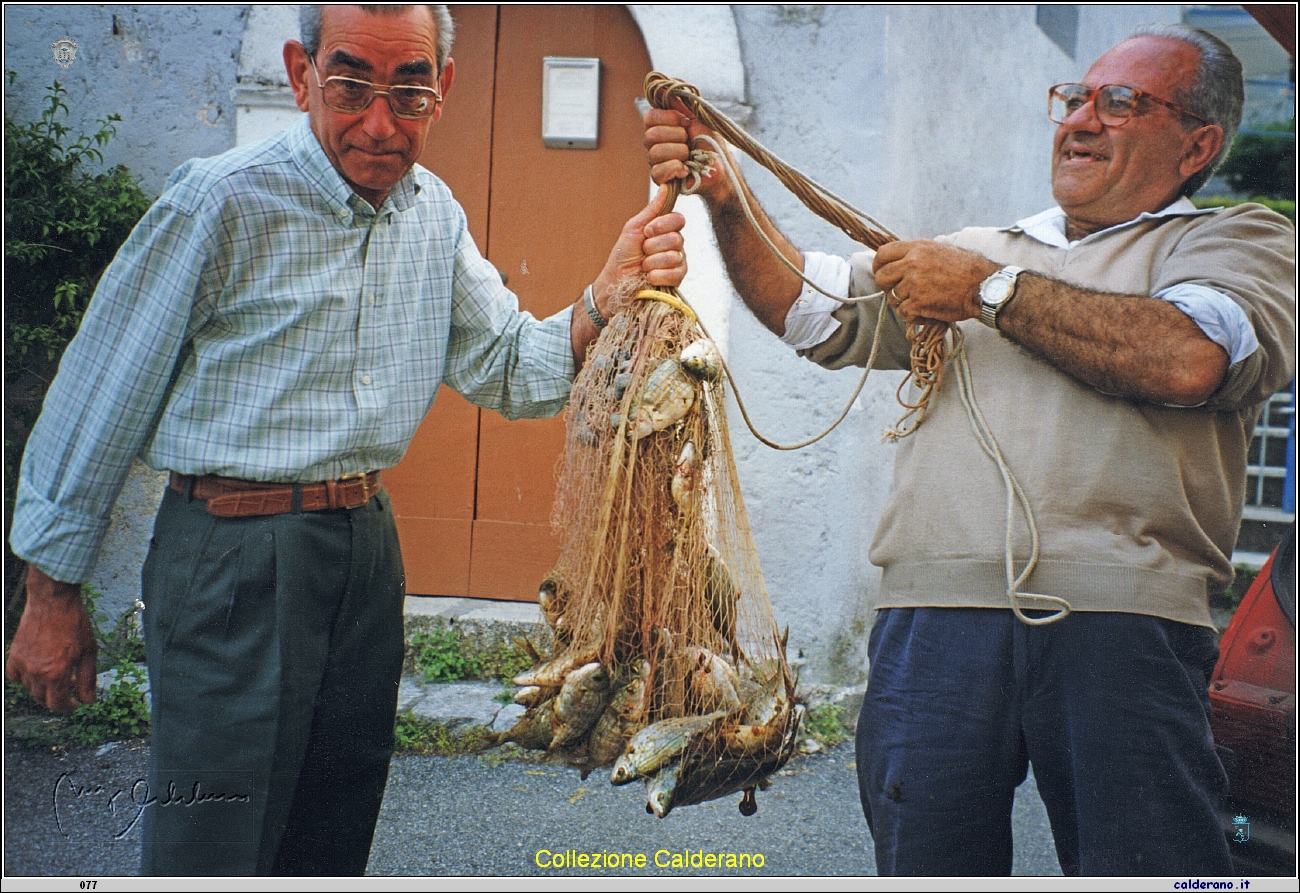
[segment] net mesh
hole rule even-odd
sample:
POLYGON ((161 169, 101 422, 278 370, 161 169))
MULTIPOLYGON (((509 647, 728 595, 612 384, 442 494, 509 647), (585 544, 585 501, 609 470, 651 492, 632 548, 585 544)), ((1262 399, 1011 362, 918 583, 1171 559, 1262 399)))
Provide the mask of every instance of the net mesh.
POLYGON ((613 783, 645 779, 648 810, 663 816, 672 808, 743 791, 741 811, 755 811, 754 788, 788 760, 794 749, 800 713, 782 638, 774 621, 745 512, 727 430, 720 358, 689 310, 670 294, 644 291, 611 321, 592 348, 570 396, 563 466, 552 518, 562 538, 562 556, 541 586, 539 601, 554 635, 551 653, 537 655, 537 666, 516 679, 529 712, 502 739, 539 747, 586 772, 613 763, 613 783))

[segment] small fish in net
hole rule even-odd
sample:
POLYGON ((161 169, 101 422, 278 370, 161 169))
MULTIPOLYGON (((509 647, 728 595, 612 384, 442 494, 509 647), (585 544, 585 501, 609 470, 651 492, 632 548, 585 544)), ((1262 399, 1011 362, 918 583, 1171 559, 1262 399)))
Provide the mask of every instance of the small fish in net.
POLYGON ((672 291, 644 290, 605 328, 574 383, 568 412, 564 461, 552 520, 562 539, 561 557, 539 589, 539 606, 554 635, 550 654, 536 654, 535 667, 515 678, 527 711, 514 728, 495 738, 542 751, 587 773, 611 765, 614 785, 644 780, 648 811, 664 817, 671 809, 742 792, 741 812, 751 816, 757 809, 754 793, 794 752, 803 709, 795 700, 795 684, 771 610, 743 504, 725 420, 722 359, 691 311, 672 291))

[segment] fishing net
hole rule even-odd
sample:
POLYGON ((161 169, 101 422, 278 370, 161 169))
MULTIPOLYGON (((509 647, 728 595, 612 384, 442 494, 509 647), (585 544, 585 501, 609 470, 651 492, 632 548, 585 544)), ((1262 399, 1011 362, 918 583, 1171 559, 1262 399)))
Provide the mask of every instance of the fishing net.
POLYGON ((661 816, 676 807, 743 791, 742 811, 753 814, 755 787, 791 757, 801 714, 794 701, 794 683, 768 600, 744 507, 727 431, 721 359, 690 309, 670 291, 645 290, 613 319, 593 347, 571 393, 564 460, 552 521, 562 538, 562 556, 541 586, 540 602, 555 643, 534 669, 515 678, 529 712, 502 739, 540 748, 586 772, 612 764, 614 784, 646 779, 647 809, 661 816))

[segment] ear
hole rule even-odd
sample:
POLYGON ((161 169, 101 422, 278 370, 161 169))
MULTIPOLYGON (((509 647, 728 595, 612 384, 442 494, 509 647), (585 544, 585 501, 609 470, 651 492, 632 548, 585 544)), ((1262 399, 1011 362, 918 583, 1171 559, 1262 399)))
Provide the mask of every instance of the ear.
POLYGON ((439 87, 443 102, 438 105, 432 117, 434 123, 440 119, 443 109, 445 101, 451 88, 454 78, 455 63, 453 58, 448 57, 445 61, 441 75, 439 77, 439 87))
POLYGON ((1221 148, 1224 136, 1223 131, 1218 125, 1204 125, 1192 132, 1185 143, 1180 163, 1180 173, 1185 179, 1191 177, 1211 162, 1221 148))
POLYGON ((285 43, 283 49, 283 55, 287 76, 294 94, 296 104, 301 111, 309 112, 309 70, 311 66, 310 60, 302 44, 294 39, 285 43))

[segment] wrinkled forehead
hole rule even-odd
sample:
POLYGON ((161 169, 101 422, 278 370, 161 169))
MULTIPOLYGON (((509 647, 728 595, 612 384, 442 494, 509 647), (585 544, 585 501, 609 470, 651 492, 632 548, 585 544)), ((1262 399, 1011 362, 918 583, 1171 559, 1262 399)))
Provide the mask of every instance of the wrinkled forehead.
POLYGON ((363 72, 376 73, 396 68, 400 74, 422 74, 433 73, 436 61, 437 33, 431 11, 425 6, 379 8, 373 11, 354 6, 327 6, 322 11, 319 57, 324 64, 344 65, 363 72))
POLYGON ((1191 89, 1195 83, 1200 60, 1198 51, 1191 44, 1175 39, 1145 35, 1124 41, 1103 54, 1089 69, 1083 81, 1089 88, 1108 84, 1120 84, 1137 88, 1163 98, 1167 98, 1191 89))

